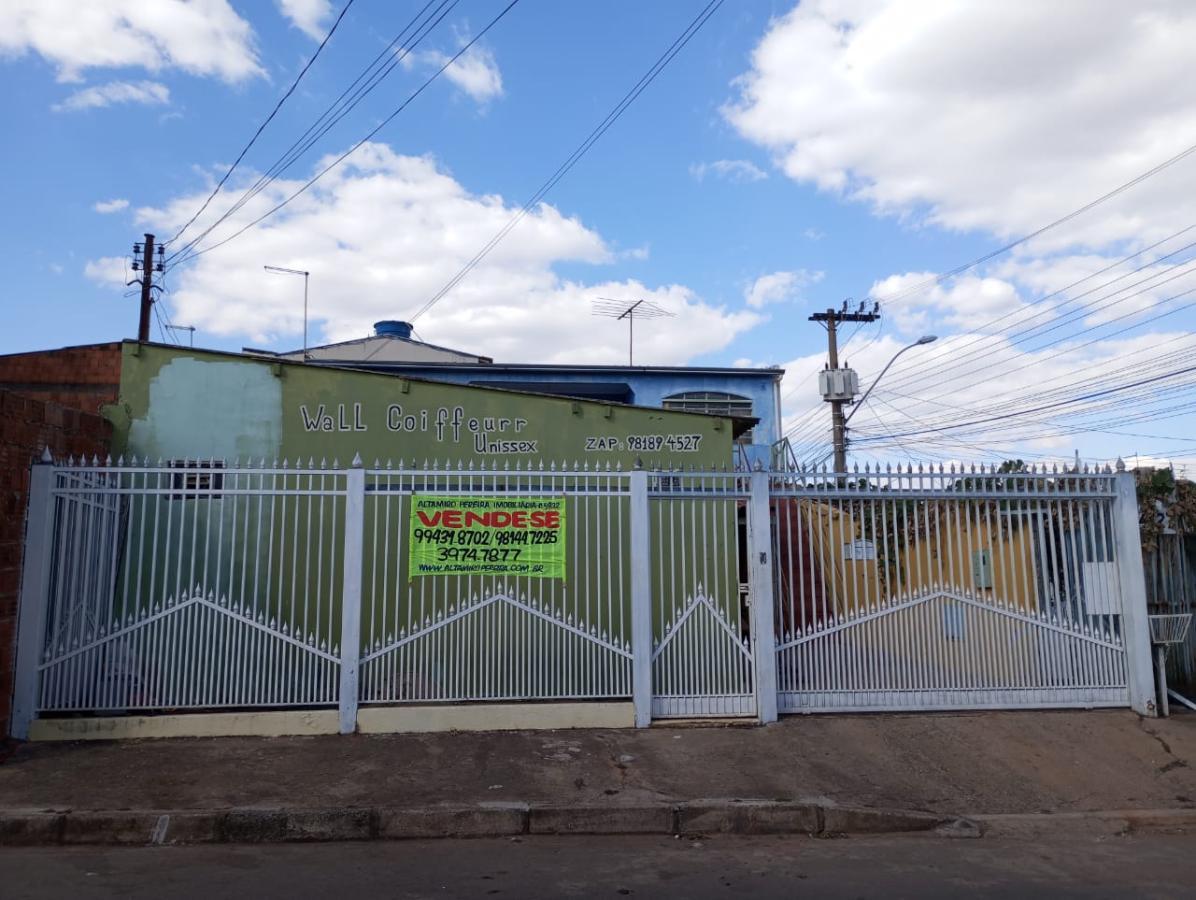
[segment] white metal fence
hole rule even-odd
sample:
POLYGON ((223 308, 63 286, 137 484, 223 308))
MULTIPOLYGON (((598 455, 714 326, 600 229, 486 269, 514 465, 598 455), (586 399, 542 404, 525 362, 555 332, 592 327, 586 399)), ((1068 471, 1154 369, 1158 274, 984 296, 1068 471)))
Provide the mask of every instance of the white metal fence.
POLYGON ((423 466, 241 465, 215 461, 100 463, 34 466, 21 598, 13 732, 22 736, 35 715, 338 707, 342 731, 354 730, 359 704, 626 699, 634 703, 637 725, 667 717, 744 715, 770 722, 781 711, 1128 705, 1150 714, 1154 699, 1133 482, 1127 473, 885 471, 860 473, 720 472, 423 466), (566 515, 565 578, 411 574, 408 528, 415 496, 561 498, 566 515))
MULTIPOLYGON (((777 584, 778 679, 782 711, 1129 705, 1122 546, 1115 529, 1116 474, 1110 473, 1008 473, 984 469, 961 472, 939 469, 855 473, 843 478, 779 476, 773 481, 774 550, 777 584)), ((1129 561, 1141 563, 1136 545, 1129 561)))

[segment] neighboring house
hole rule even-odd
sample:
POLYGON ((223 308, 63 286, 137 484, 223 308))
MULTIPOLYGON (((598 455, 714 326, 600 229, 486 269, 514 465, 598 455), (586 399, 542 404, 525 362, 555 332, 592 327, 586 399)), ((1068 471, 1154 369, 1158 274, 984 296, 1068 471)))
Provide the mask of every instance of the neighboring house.
POLYGON ((426 343, 412 338, 412 327, 409 323, 392 320, 375 322, 375 333, 369 337, 281 353, 253 348, 244 348, 244 353, 300 362, 304 361, 353 363, 357 362, 404 363, 488 364, 492 362, 490 358, 426 343))
MULTIPOLYGON (((780 387, 783 370, 774 368, 530 364, 526 363, 494 363, 487 357, 472 355, 412 340, 410 324, 385 320, 375 324, 376 335, 364 339, 309 348, 308 362, 349 367, 467 385, 515 390, 686 412, 695 412, 755 421, 752 427, 736 429, 736 462, 769 465, 771 445, 781 438, 780 387)), ((302 351, 274 354, 248 349, 244 352, 298 361, 304 357, 302 351)))

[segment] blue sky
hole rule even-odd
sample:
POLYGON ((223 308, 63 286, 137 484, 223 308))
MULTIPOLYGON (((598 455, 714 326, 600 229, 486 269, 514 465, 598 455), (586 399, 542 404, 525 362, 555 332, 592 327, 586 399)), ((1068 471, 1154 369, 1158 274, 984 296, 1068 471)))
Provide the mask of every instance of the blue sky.
MULTIPOLYGON (((1120 453, 1186 460, 1196 431, 1182 411, 1184 375, 1151 384, 1166 396, 1126 386, 1165 345, 1182 366, 1195 320, 1171 278, 1186 212, 1196 160, 1185 160, 1081 217, 961 277, 911 290, 1084 204, 1196 142, 1182 35, 1196 36, 1196 16, 1183 4, 1147 3, 1136 13, 1117 3, 1076 25, 1075 9, 965 3, 947 12, 912 3, 756 2, 727 2, 598 144, 474 273, 415 324, 424 338, 514 361, 621 361, 623 330, 587 313, 594 296, 651 297, 678 315, 643 327, 637 362, 786 365, 785 408, 799 450, 817 454, 825 417, 809 376, 820 366, 824 334, 805 317, 849 297, 890 299, 883 324, 857 334, 845 355, 867 377, 921 332, 939 333, 936 345, 906 355, 856 421, 860 459, 1054 457, 1110 458, 1120 453), (1022 339, 998 330, 1021 320, 1050 331, 1022 339), (969 419, 1012 409, 1014 420, 961 427, 969 419), (1112 292, 1156 272, 1132 298, 1112 292), (1117 266, 1117 261, 1158 241, 1160 246, 1117 266), (1024 415, 1040 395, 1051 409, 1024 415), (1115 386, 1108 399, 1076 399, 1115 386), (1082 306, 1108 295, 1108 309, 1082 306)), ((123 259, 144 230, 168 237, 190 216, 319 43, 341 6, 321 0, 104 3, 82 17, 72 4, 19 2, 0 12, 6 187, 3 252, 9 279, 0 353, 128 337, 136 331, 137 298, 125 297, 123 259)), ((314 334, 334 340, 365 334, 374 318, 410 316, 511 216, 704 6, 704 2, 520 2, 474 48, 360 151, 279 215, 222 247, 170 270, 164 312, 210 348, 297 346, 299 285, 261 271, 262 263, 311 269, 314 334)), ((316 118, 424 4, 356 0, 324 51, 210 209, 218 214, 316 118)), ((506 4, 462 0, 390 76, 261 197, 278 200, 372 128, 506 4)))

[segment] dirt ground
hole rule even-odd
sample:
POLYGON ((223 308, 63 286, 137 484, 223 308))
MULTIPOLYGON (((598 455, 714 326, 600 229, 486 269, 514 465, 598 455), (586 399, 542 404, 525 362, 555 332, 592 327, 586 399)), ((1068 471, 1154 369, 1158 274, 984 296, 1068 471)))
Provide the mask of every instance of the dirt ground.
POLYGON ((1196 807, 1196 715, 1178 715, 1168 720, 1143 720, 1128 711, 1031 711, 958 714, 822 716, 793 717, 771 726, 699 727, 666 726, 640 730, 595 730, 273 738, 233 738, 22 745, 0 765, 0 809, 218 809, 232 807, 412 806, 507 801, 600 805, 708 798, 738 798, 829 801, 845 805, 905 808, 951 814, 976 814, 1196 807))

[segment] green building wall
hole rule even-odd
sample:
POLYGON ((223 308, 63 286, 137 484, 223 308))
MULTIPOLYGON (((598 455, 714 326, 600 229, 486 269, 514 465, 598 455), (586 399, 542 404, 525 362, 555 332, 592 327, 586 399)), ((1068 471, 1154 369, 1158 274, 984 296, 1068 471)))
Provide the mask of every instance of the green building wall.
POLYGON ((721 467, 731 458, 732 431, 729 419, 399 378, 388 375, 280 362, 239 355, 129 343, 123 345, 120 403, 110 409, 116 452, 149 459, 304 460, 337 460, 344 466, 358 453, 368 467, 376 460, 422 464, 426 461, 521 465, 557 464, 632 468, 638 459, 648 466, 721 467))

